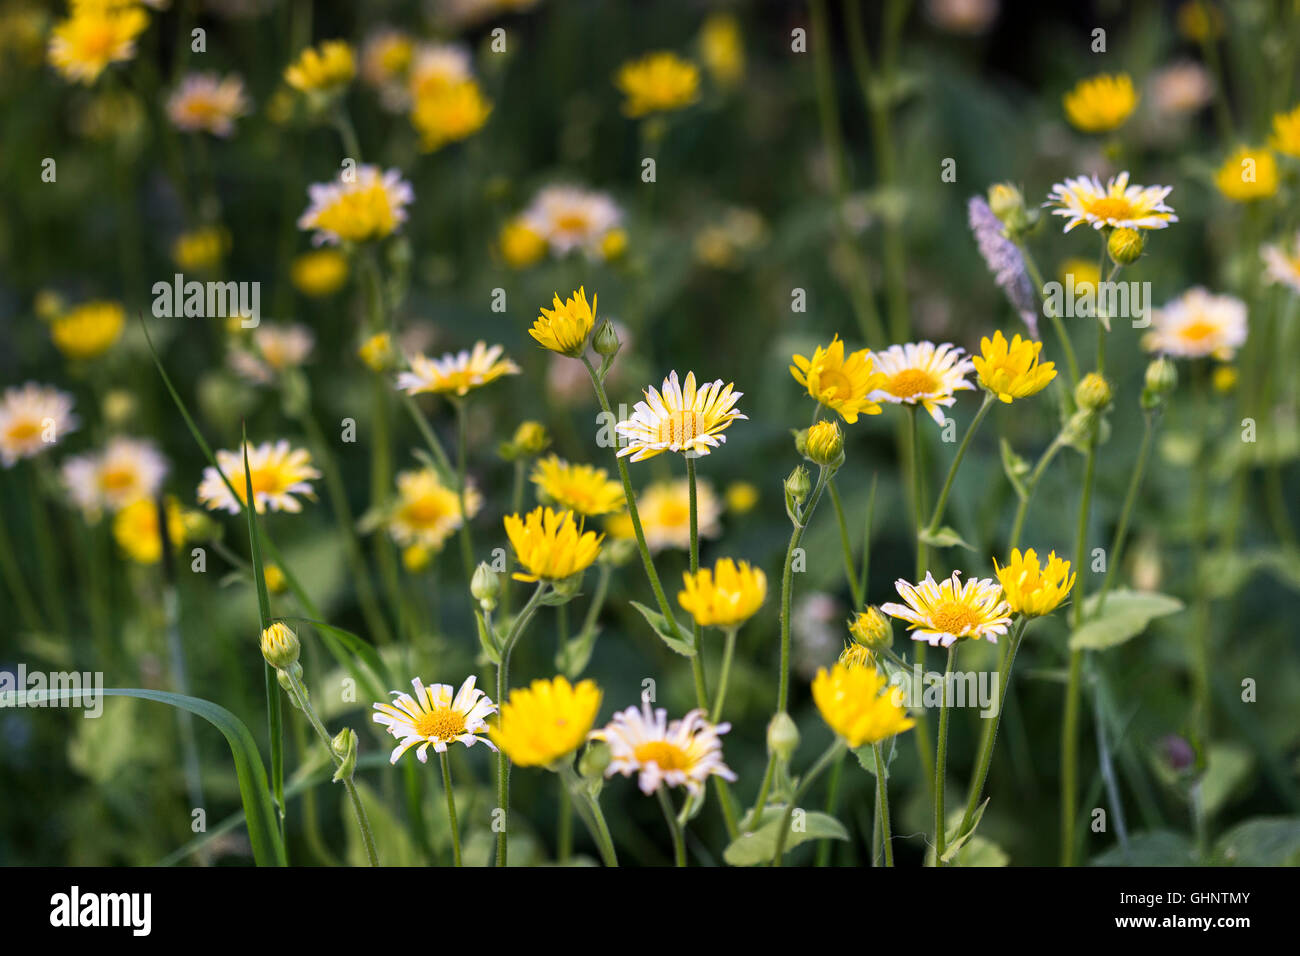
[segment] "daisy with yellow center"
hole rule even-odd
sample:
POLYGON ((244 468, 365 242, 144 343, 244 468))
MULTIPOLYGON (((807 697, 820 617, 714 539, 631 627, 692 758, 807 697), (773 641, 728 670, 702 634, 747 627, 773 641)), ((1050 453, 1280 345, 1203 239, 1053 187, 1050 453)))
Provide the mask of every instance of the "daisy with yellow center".
POLYGON ((392 89, 398 86, 410 68, 415 50, 415 42, 409 34, 393 29, 384 29, 368 37, 362 49, 360 74, 364 82, 385 94, 386 105, 392 89))
POLYGON ((302 325, 279 325, 263 323, 257 328, 252 337, 253 351, 235 350, 230 353, 230 364, 242 376, 256 384, 267 384, 274 380, 275 376, 289 369, 296 368, 305 363, 314 348, 315 338, 310 329, 302 325))
POLYGON ((174 240, 171 250, 172 258, 179 270, 197 272, 214 270, 220 264, 230 247, 230 237, 227 231, 220 227, 202 227, 182 234, 174 240))
POLYGON ((1276 158, 1269 149, 1240 147, 1225 160, 1215 175, 1215 183, 1221 194, 1230 200, 1237 202, 1249 202, 1272 197, 1277 193, 1279 186, 1279 173, 1276 158))
POLYGON ((193 73, 186 76, 167 101, 166 109, 168 117, 174 126, 185 132, 206 132, 221 138, 230 136, 234 128, 234 121, 248 112, 249 107, 242 78, 235 73, 223 78, 214 73, 193 73))
POLYGON ((73 502, 87 515, 95 518, 104 510, 117 511, 139 498, 154 498, 168 470, 167 462, 152 442, 119 436, 111 439, 102 452, 71 457, 62 464, 61 477, 73 502))
POLYGON ((1045 206, 1055 206, 1051 213, 1068 218, 1064 229, 1067 233, 1080 224, 1088 224, 1099 230, 1106 227, 1138 229, 1162 229, 1179 220, 1172 209, 1164 201, 1174 187, 1129 185, 1129 173, 1124 171, 1109 180, 1105 188, 1096 177, 1079 176, 1054 185, 1045 206))
POLYGON ((411 123, 421 137, 421 149, 426 152, 432 152, 448 144, 466 139, 483 127, 492 111, 493 105, 484 95, 478 83, 472 79, 448 85, 439 86, 415 99, 411 114, 411 123))
POLYGON ((624 491, 620 482, 610 479, 606 470, 583 464, 571 464, 553 454, 537 461, 530 480, 536 485, 539 501, 586 516, 597 516, 621 511, 625 505, 624 491))
POLYGON ((544 239, 555 255, 563 256, 576 249, 584 249, 592 258, 600 258, 600 246, 621 224, 623 215, 621 210, 609 195, 584 189, 576 186, 556 185, 541 189, 526 210, 521 215, 519 221, 544 239))
POLYGON ((972 358, 980 383, 1004 403, 1011 403, 1014 399, 1028 397, 1042 390, 1057 375, 1052 362, 1039 364, 1042 342, 1022 338, 1017 333, 1009 344, 1000 330, 991 338, 981 338, 981 356, 972 358))
POLYGON ((108 301, 96 301, 82 304, 53 319, 50 324, 51 336, 56 347, 69 359, 86 360, 100 356, 117 342, 125 326, 125 311, 119 303, 108 301))
POLYGON ((667 50, 648 54, 637 60, 626 63, 619 70, 614 83, 626 98, 622 108, 627 117, 638 118, 651 113, 677 110, 693 104, 699 97, 699 70, 696 65, 667 50))
POLYGON ((65 433, 74 430, 78 423, 72 413, 73 401, 71 396, 54 388, 29 382, 20 387, 7 388, 0 400, 0 464, 7 468, 13 466, 20 459, 34 457, 51 447, 61 439, 65 433))
POLYGON ((519 563, 527 573, 517 572, 512 576, 519 581, 560 581, 580 573, 593 563, 600 551, 600 543, 604 536, 591 531, 584 531, 571 511, 539 507, 524 516, 510 514, 504 518, 505 530, 519 563))
POLYGON ((408 94, 413 101, 448 88, 473 79, 472 58, 470 53, 464 46, 442 43, 424 43, 414 53, 408 76, 408 94))
POLYGON ((632 707, 615 714, 610 723, 590 735, 592 739, 603 741, 609 747, 611 759, 604 776, 639 774, 638 786, 645 795, 652 794, 662 786, 684 787, 692 797, 700 795, 709 777, 715 775, 733 783, 738 777, 723 762, 721 735, 730 730, 730 723, 710 724, 702 709, 691 710, 683 719, 668 722, 664 708, 651 711, 649 703, 643 700, 642 710, 632 707))
POLYGON ((353 170, 343 170, 335 182, 312 184, 309 188, 310 205, 296 223, 301 230, 314 230, 313 245, 338 244, 343 241, 360 242, 385 238, 398 230, 407 217, 406 206, 413 201, 414 195, 411 187, 395 168, 382 173, 377 166, 363 165, 353 170))
POLYGON ((876 367, 884 378, 878 389, 867 396, 871 400, 897 404, 920 405, 942 426, 946 419, 940 407, 953 406, 955 391, 975 388, 964 376, 974 371, 974 364, 964 356, 964 350, 947 343, 937 346, 929 341, 892 346, 886 350, 872 355, 876 367))
POLYGON ((1201 287, 1195 287, 1161 308, 1153 311, 1151 318, 1152 327, 1142 341, 1147 350, 1181 358, 1198 358, 1213 357, 1223 361, 1230 360, 1247 339, 1247 307, 1243 301, 1227 295, 1214 295, 1201 287))
POLYGON ((1288 112, 1273 115, 1273 135, 1270 145, 1279 152, 1292 157, 1300 157, 1300 104, 1288 112))
POLYGON ((864 666, 849 667, 842 663, 838 663, 829 670, 821 668, 811 684, 814 701, 825 723, 852 749, 881 741, 911 729, 916 721, 907 715, 901 688, 890 686, 885 675, 874 667, 864 666))
MULTIPOLYGON (((310 452, 305 449, 292 449, 288 441, 284 439, 255 446, 249 443, 245 446, 256 512, 260 514, 267 510, 299 513, 303 508, 297 494, 314 501, 315 495, 310 481, 321 477, 321 473, 311 465, 310 452)), ((216 458, 221 470, 234 487, 237 497, 232 495, 216 469, 209 466, 205 469, 197 494, 199 502, 210 510, 223 509, 232 514, 238 514, 247 496, 243 453, 223 449, 216 452, 216 458)))
POLYGON ((543 257, 548 249, 545 238, 520 217, 507 223, 502 229, 498 241, 498 247, 501 257, 511 268, 520 269, 533 265, 543 257))
POLYGON ((347 258, 337 250, 327 248, 304 253, 296 257, 291 265, 290 278, 297 291, 310 298, 319 298, 328 296, 340 290, 347 281, 349 270, 347 258))
MULTIPOLYGON (((440 550, 447 539, 463 525, 463 518, 459 493, 445 486, 432 468, 399 473, 397 477, 397 499, 393 503, 385 525, 396 543, 403 546, 418 545, 433 553, 440 550)), ((473 487, 467 487, 465 497, 466 510, 471 518, 481 509, 482 497, 473 487)))
MULTIPOLYGON (((637 508, 648 548, 653 554, 668 548, 683 550, 690 548, 689 499, 689 481, 684 478, 652 483, 637 496, 637 508)), ((721 535, 720 518, 722 508, 710 482, 697 479, 697 521, 698 533, 701 538, 713 538, 721 535)), ((606 520, 606 530, 613 538, 630 539, 635 536, 629 513, 623 513, 606 520)))
POLYGON ((393 703, 374 703, 373 721, 383 726, 400 742, 390 755, 390 763, 394 764, 410 748, 418 745, 417 758, 425 763, 430 745, 436 753, 446 753, 450 744, 459 743, 471 748, 475 742, 483 742, 492 750, 497 749, 485 735, 488 730, 487 717, 497 712, 497 707, 476 685, 476 677, 471 674, 454 694, 452 684, 437 684, 427 687, 417 678, 411 680, 415 695, 392 691, 393 703))
POLYGON ((355 76, 356 70, 355 58, 351 45, 341 40, 324 41, 317 47, 308 47, 284 70, 284 79, 290 87, 304 93, 327 94, 336 92, 347 86, 355 76))
POLYGON ((950 578, 938 583, 928 571, 924 580, 916 586, 902 579, 896 580, 896 589, 907 604, 887 603, 880 608, 884 613, 908 622, 912 639, 946 647, 963 638, 977 639, 984 638, 995 644, 998 636, 1006 633, 1011 619, 1009 606, 1003 598, 1000 585, 992 579, 972 579, 963 585, 959 579, 960 572, 955 570, 950 578))
POLYGON ((837 412, 849 424, 855 423, 860 414, 876 415, 882 412, 881 406, 869 398, 870 394, 884 384, 884 376, 875 371, 871 353, 865 348, 845 356, 844 344, 836 335, 829 346, 816 348, 811 359, 798 354, 792 356, 791 374, 799 384, 807 388, 809 395, 825 406, 837 412))
POLYGON ((138 5, 73 2, 71 6, 71 16, 56 24, 51 34, 48 53, 49 61, 68 81, 92 85, 110 64, 132 60, 135 55, 135 40, 148 27, 148 15, 138 5))
POLYGON ((694 373, 688 372, 684 385, 680 384, 675 370, 662 383, 662 392, 651 387, 644 392, 645 400, 636 404, 631 418, 616 424, 616 431, 628 441, 617 453, 619 457, 631 455, 631 461, 641 461, 667 451, 703 456, 726 441, 726 436, 721 434, 734 421, 748 418, 734 409, 743 393, 733 391, 733 384, 718 379, 697 389, 694 373))
POLYGON ((577 291, 562 302, 554 292, 552 310, 541 307, 541 313, 529 331, 530 336, 547 349, 571 357, 580 357, 583 353, 596 319, 597 295, 588 304, 584 286, 577 291))
POLYGON ((511 359, 502 358, 503 346, 495 345, 490 348, 481 340, 470 350, 446 354, 439 359, 431 359, 422 354, 410 357, 410 370, 399 374, 396 387, 410 395, 425 393, 445 394, 463 397, 473 389, 489 384, 506 375, 519 374, 521 370, 511 359))
POLYGON ((498 720, 489 726, 489 737, 515 765, 526 767, 550 767, 579 748, 587 738, 599 710, 602 694, 593 680, 583 680, 575 686, 561 675, 549 680, 534 680, 529 688, 512 689, 508 701, 501 705, 498 720))
POLYGON ((1076 575, 1071 574, 1071 563, 1056 556, 1054 552, 1050 552, 1045 564, 1041 564, 1035 550, 1031 548, 1022 554, 1018 549, 1013 549, 1008 564, 1000 567, 994 558, 994 567, 1011 611, 1031 618, 1049 614, 1063 602, 1073 587, 1076 575))
POLYGON ((1266 267, 1266 276, 1269 282, 1287 285, 1296 292, 1300 292, 1300 233, 1297 233, 1288 249, 1283 243, 1264 245, 1261 250, 1266 267))
POLYGON ((1127 119, 1137 106, 1139 98, 1129 74, 1108 75, 1102 74, 1081 81, 1062 98, 1066 115, 1071 124, 1082 131, 1092 133, 1106 132, 1119 128, 1127 119))
MULTIPOLYGON (((116 513, 112 528, 114 538, 124 553, 134 562, 147 565, 159 563, 162 556, 162 548, 157 501, 151 498, 139 498, 116 513)), ((167 533, 172 549, 178 549, 186 540, 189 523, 177 500, 172 496, 168 496, 164 504, 167 520, 167 533)))
POLYGON ((720 558, 713 569, 702 568, 693 575, 688 572, 683 572, 684 590, 678 593, 678 603, 701 627, 714 626, 727 630, 737 628, 756 613, 763 604, 766 594, 766 577, 761 569, 753 568, 745 561, 736 562, 729 558, 720 558))

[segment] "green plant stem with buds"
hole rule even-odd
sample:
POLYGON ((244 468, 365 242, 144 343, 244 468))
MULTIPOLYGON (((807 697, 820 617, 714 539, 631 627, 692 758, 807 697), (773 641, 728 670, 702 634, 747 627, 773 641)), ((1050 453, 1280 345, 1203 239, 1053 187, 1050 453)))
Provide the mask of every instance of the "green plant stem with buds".
POLYGON ((599 800, 592 794, 588 785, 574 770, 567 758, 560 763, 558 771, 569 788, 571 795, 576 798, 575 805, 593 839, 606 866, 615 868, 619 866, 612 838, 605 818, 599 804, 599 800))
POLYGON ((1044 452, 1043 452, 1025 484, 1025 493, 1020 499, 1008 543, 1008 550, 1018 547, 1029 505, 1037 485, 1050 462, 1064 445, 1062 434, 1058 434, 1044 452))
POLYGON ((1144 411, 1144 433, 1108 555, 1107 569, 1098 596, 1098 602, 1095 614, 1100 615, 1112 583, 1114 574, 1121 561, 1130 518, 1145 475, 1157 421, 1157 413, 1153 411, 1144 411))
POLYGON ((781 658, 778 697, 776 712, 787 712, 789 690, 791 637, 791 609, 793 585, 793 567, 794 557, 812 515, 815 510, 830 477, 830 469, 822 465, 819 471, 818 478, 805 507, 799 509, 787 548, 783 569, 781 604, 781 627, 780 650, 781 658))
POLYGON ((454 795, 452 785, 448 753, 444 751, 439 754, 442 773, 443 786, 447 803, 448 818, 452 841, 453 865, 458 868, 462 865, 461 846, 454 795))
POLYGON ((793 812, 799 800, 825 769, 843 754, 847 746, 843 739, 837 736, 806 774, 800 780, 782 814, 782 824, 779 828, 772 866, 777 867, 781 866, 787 839, 790 829, 793 812))
POLYGON ((949 646, 941 691, 941 707, 936 748, 934 790, 935 852, 935 866, 940 867, 944 866, 943 856, 946 850, 945 799, 945 785, 948 730, 950 711, 948 695, 949 676, 952 672, 959 641, 955 641, 949 646))

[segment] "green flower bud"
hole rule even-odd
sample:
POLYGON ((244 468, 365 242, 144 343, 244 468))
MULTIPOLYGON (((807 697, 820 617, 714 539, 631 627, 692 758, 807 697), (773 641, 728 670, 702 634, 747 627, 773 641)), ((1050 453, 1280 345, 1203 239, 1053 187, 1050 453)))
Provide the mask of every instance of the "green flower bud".
POLYGON ((1144 378, 1144 386, 1141 399, 1143 409, 1151 410, 1163 404, 1166 398, 1175 389, 1177 382, 1177 372, 1175 364, 1167 357, 1162 356, 1152 361, 1147 367, 1144 378))
POLYGON ((581 776, 589 780, 600 780, 612 760, 612 754, 607 744, 595 740, 587 746, 579 759, 578 770, 581 776))
POLYGON ((893 643, 893 633, 891 620, 874 606, 868 606, 866 610, 859 613, 849 626, 850 634, 858 644, 873 651, 891 647, 893 643))
POLYGON ((1104 410, 1112 401, 1112 389, 1106 379, 1097 373, 1093 372, 1083 376, 1076 388, 1075 396, 1076 404, 1082 409, 1093 412, 1104 410))
POLYGON ((601 356, 607 358, 613 356, 618 350, 621 344, 617 333, 612 324, 606 319, 597 330, 593 338, 592 347, 601 356))
POLYGON ((1144 234, 1139 230, 1127 228, 1117 228, 1112 230, 1107 242, 1107 248, 1109 255, 1113 262, 1119 265, 1127 265, 1136 261, 1142 254, 1145 242, 1144 234))
POLYGON ((820 466, 837 466, 843 461, 844 453, 843 435, 838 423, 831 421, 819 421, 807 430, 804 443, 805 447, 804 453, 807 458, 820 466))
POLYGON ((358 736, 352 728, 348 727, 340 731, 331 741, 331 750, 341 761, 332 779, 334 783, 351 779, 356 766, 358 751, 358 736))
POLYGON ((808 471, 803 465, 798 465, 790 474, 785 481, 785 491, 787 498, 801 505, 811 491, 811 483, 808 471))
POLYGON ((774 716, 768 726, 767 733, 767 746, 769 753, 775 756, 781 761, 788 762, 800 743, 800 735, 798 729, 791 717, 783 711, 774 716))
POLYGON ((482 609, 486 612, 490 612, 496 608, 501 589, 500 575, 485 562, 480 562, 474 572, 470 587, 471 593, 482 609))
POLYGON ((1028 224, 1028 217, 1023 196, 1019 189, 1010 183, 999 183, 989 187, 988 197, 989 208, 1000 221, 1012 232, 1024 229, 1028 224))
POLYGON ((276 622, 262 631, 260 642, 261 651, 268 664, 277 670, 284 670, 297 662, 300 652, 300 642, 295 632, 282 622, 276 622))

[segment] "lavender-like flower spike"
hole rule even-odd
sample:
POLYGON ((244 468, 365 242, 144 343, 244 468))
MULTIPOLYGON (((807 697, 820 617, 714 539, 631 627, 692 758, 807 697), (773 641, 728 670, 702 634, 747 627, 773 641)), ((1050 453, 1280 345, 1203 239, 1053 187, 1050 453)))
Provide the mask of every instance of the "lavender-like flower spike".
POLYGON ((1039 338, 1037 324, 1037 298, 1022 255, 1016 245, 1003 234, 1003 224, 994 214, 985 200, 980 197, 971 197, 968 206, 968 219, 982 255, 997 284, 1003 289, 1008 299, 1017 310, 1033 338, 1039 338))

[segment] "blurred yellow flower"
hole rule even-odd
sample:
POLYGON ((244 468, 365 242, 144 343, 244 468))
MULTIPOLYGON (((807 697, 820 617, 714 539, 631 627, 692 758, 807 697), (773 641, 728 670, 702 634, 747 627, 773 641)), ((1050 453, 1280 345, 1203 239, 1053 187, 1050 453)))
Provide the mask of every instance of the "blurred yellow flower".
POLYGON ((748 481, 735 481, 728 485, 724 494, 727 509, 736 514, 745 514, 754 508, 760 496, 757 487, 748 481))
POLYGON ((1225 394, 1230 392, 1236 387, 1239 377, 1237 367, 1230 365, 1219 365, 1214 368, 1212 375, 1212 386, 1218 393, 1225 394))
POLYGON ((1071 281, 1076 292, 1083 295, 1090 286, 1095 294, 1097 284, 1101 279, 1101 271, 1095 259, 1070 258, 1063 262, 1060 268, 1060 279, 1063 285, 1069 285, 1071 281))
POLYGON ((135 40, 148 26, 148 16, 142 8, 133 4, 87 3, 73 3, 70 17, 56 24, 51 34, 48 53, 50 63, 68 80, 86 85, 92 85, 111 63, 130 61, 135 56, 135 40))
POLYGON ((521 566, 528 573, 516 572, 512 577, 522 581, 559 581, 584 571, 597 557, 603 536, 591 531, 583 531, 572 511, 538 507, 525 516, 509 515, 504 518, 505 530, 521 566))
POLYGON ((52 320, 50 326, 52 339, 57 348, 68 358, 83 360, 94 358, 102 354, 118 341, 125 324, 125 311, 118 302, 96 301, 79 305, 52 320))
POLYGON ((505 443, 501 447, 502 456, 508 460, 513 460, 523 457, 533 457, 541 454, 552 442, 543 423, 527 419, 518 425, 510 441, 505 443))
POLYGON ((214 270, 220 263, 230 248, 230 237, 226 230, 220 227, 211 226, 199 228, 179 235, 173 242, 171 249, 172 258, 176 266, 183 271, 194 271, 198 272, 214 270))
POLYGON ((268 507, 272 510, 298 514, 303 508, 295 496, 300 495, 315 500, 310 480, 321 478, 321 473, 312 466, 310 452, 305 449, 292 449, 287 439, 257 445, 247 444, 248 479, 245 475, 244 456, 240 451, 218 450, 215 457, 222 471, 236 491, 234 498, 214 467, 206 467, 197 493, 198 500, 209 510, 223 509, 232 514, 238 514, 247 496, 246 487, 251 478, 256 513, 264 513, 268 507))
POLYGON ((493 108, 476 81, 468 80, 438 87, 416 98, 411 111, 411 122, 421 137, 421 149, 426 152, 434 151, 450 143, 466 139, 484 126, 493 108))
POLYGON ((703 567, 693 575, 689 572, 683 572, 684 590, 678 593, 678 603, 701 627, 714 626, 724 629, 737 628, 756 613, 763 604, 766 594, 766 577, 761 569, 754 568, 744 561, 736 562, 729 558, 720 558, 713 569, 703 567))
POLYGON ((546 239, 521 219, 517 218, 506 223, 499 236, 498 247, 502 257, 511 268, 522 269, 534 264, 542 258, 547 249, 546 239))
POLYGON ((150 441, 116 435, 110 438, 102 451, 72 456, 63 461, 60 471, 62 482, 72 500, 92 521, 96 521, 103 510, 117 511, 140 498, 151 498, 157 493, 168 470, 167 460, 150 441))
POLYGON ((547 349, 574 358, 582 356, 595 321, 598 296, 594 296, 589 305, 585 293, 584 286, 563 301, 553 293, 553 308, 549 310, 543 307, 529 332, 530 336, 547 349))
POLYGON ((628 235, 625 229, 615 228, 606 233, 601 239, 597 248, 600 258, 611 261, 621 258, 626 252, 628 245, 628 235))
POLYGON ((995 332, 992 339, 983 337, 980 344, 982 355, 972 358, 980 383, 1005 403, 1011 403, 1013 399, 1028 397, 1042 390, 1056 375, 1053 362, 1039 363, 1042 342, 1022 338, 1016 333, 1009 344, 1000 330, 995 332))
POLYGON ((264 582, 269 593, 274 594, 283 594, 288 588, 288 582, 284 572, 278 564, 269 563, 264 566, 263 571, 264 582))
POLYGON ((337 244, 341 241, 360 242, 385 238, 397 230, 407 217, 406 207, 415 199, 411 187, 395 168, 382 172, 377 166, 363 165, 352 169, 342 169, 338 179, 328 183, 313 184, 309 188, 310 205, 297 222, 299 230, 315 230, 313 244, 337 244))
POLYGON ((500 704, 499 718, 489 724, 489 738, 516 765, 524 767, 548 767, 577 750, 586 739, 594 724, 603 694, 592 680, 583 680, 575 686, 561 675, 549 680, 534 680, 529 688, 511 690, 508 701, 500 704))
POLYGON ((27 382, 23 386, 6 388, 0 398, 0 465, 6 468, 12 467, 19 459, 34 457, 51 448, 67 433, 76 429, 78 421, 72 413, 73 401, 71 396, 52 387, 27 382))
POLYGON ((391 338, 390 332, 382 332, 368 337, 358 349, 358 354, 365 364, 374 371, 380 372, 389 367, 393 357, 391 338))
POLYGON ((521 370, 511 359, 502 358, 503 346, 495 345, 489 348, 481 341, 475 344, 472 351, 464 350, 458 353, 448 353, 439 359, 431 359, 420 353, 410 358, 411 370, 398 374, 397 388, 413 395, 429 392, 437 394, 453 394, 463 398, 470 390, 486 385, 506 375, 519 374, 521 370))
POLYGON ((1279 152, 1292 157, 1300 157, 1300 104, 1290 111, 1273 115, 1273 136, 1271 142, 1272 147, 1279 152))
POLYGON ((626 63, 619 70, 614 83, 626 97, 623 107, 625 115, 635 118, 656 112, 677 110, 693 104, 698 98, 699 68, 668 50, 648 54, 637 60, 626 63))
POLYGON ((530 479, 536 485, 538 498, 542 503, 570 510, 582 516, 598 516, 619 511, 626 505, 622 483, 610 479, 606 471, 586 464, 571 464, 552 454, 546 458, 538 460, 530 479))
POLYGON ((291 264, 291 280, 300 293, 312 299, 331 295, 343 287, 349 275, 348 259, 336 249, 320 249, 304 253, 296 257, 291 264))
POLYGON ((1215 183, 1221 194, 1234 202, 1248 202, 1271 197, 1278 192, 1279 179, 1276 158, 1270 150, 1261 148, 1251 148, 1242 146, 1226 159, 1215 174, 1215 183))
POLYGON ((408 573, 417 574, 423 571, 430 565, 433 557, 433 551, 421 544, 412 544, 403 549, 401 556, 404 568, 408 573))
MULTIPOLYGON (((436 472, 429 467, 418 470, 402 472, 397 475, 397 496, 391 507, 386 523, 389 533, 399 545, 417 544, 433 552, 439 551, 448 537, 460 528, 464 522, 461 510, 460 497, 457 491, 444 485, 436 472)), ((470 518, 477 514, 482 504, 481 496, 473 487, 467 487, 465 493, 465 506, 470 518)))
POLYGON ((994 558, 994 566, 1006 600, 1012 611, 1030 617, 1044 616, 1056 609, 1066 598, 1074 585, 1076 576, 1071 573, 1071 562, 1056 557, 1054 552, 1050 553, 1045 564, 1041 564, 1035 550, 1031 548, 1022 553, 1017 549, 1012 550, 1010 561, 1004 566, 1000 566, 994 558))
POLYGON ((735 16, 728 13, 718 13, 708 17, 701 28, 699 42, 701 59, 715 82, 723 88, 735 87, 743 80, 745 71, 745 54, 739 24, 735 16))
POLYGON ((644 392, 646 400, 637 403, 630 418, 616 424, 616 431, 628 441, 618 452, 618 457, 631 456, 631 461, 645 460, 666 451, 704 456, 727 440, 722 433, 734 421, 748 418, 734 409, 743 393, 734 391, 732 382, 724 385, 720 378, 697 389, 694 373, 688 372, 684 385, 679 383, 676 370, 663 380, 661 391, 651 387, 644 392))
MULTIPOLYGON (((139 498, 118 512, 114 519, 112 528, 114 537, 119 546, 132 561, 141 564, 154 564, 160 561, 162 554, 162 542, 156 501, 150 498, 139 498)), ((167 496, 165 503, 168 536, 173 550, 185 542, 186 524, 178 501, 172 496, 167 496)))
POLYGON ((301 52, 296 60, 285 69, 284 78, 289 86, 301 92, 326 94, 338 91, 349 84, 355 76, 356 70, 355 58, 351 45, 341 40, 324 41, 317 47, 308 47, 301 52))
POLYGON ((1207 0, 1186 0, 1177 10, 1176 18, 1178 31, 1184 38, 1197 42, 1202 42, 1219 37, 1223 30, 1223 16, 1218 8, 1207 0))
POLYGON ((1146 350, 1181 358, 1197 358, 1212 357, 1229 362, 1248 337, 1248 310, 1245 302, 1232 296, 1211 294, 1204 287, 1195 287, 1151 313, 1151 328, 1143 337, 1142 344, 1146 350))
POLYGON ((790 371, 795 380, 807 388, 809 395, 825 406, 837 412, 849 424, 855 423, 860 414, 874 415, 882 412, 880 404, 870 399, 870 394, 884 384, 884 376, 874 371, 874 364, 869 350, 862 349, 845 356, 844 344, 836 334, 828 347, 817 346, 811 359, 799 354, 793 355, 790 371))
POLYGON ((1139 98, 1129 74, 1100 75, 1081 80, 1062 98, 1066 115, 1071 124, 1082 131, 1092 133, 1112 131, 1122 125, 1136 108, 1139 98))
MULTIPOLYGON (((686 550, 690 543, 689 506, 689 483, 686 478, 651 483, 636 497, 637 507, 647 545, 652 553, 668 548, 686 550)), ((711 484, 701 479, 697 484, 697 527, 700 538, 716 538, 721 532, 720 524, 721 506, 711 484)), ((606 519, 606 531, 615 538, 630 539, 635 535, 629 513, 625 512, 606 519)))
POLYGON ((874 743, 906 731, 916 724, 906 713, 901 689, 889 686, 885 675, 873 667, 850 667, 838 662, 831 670, 820 669, 811 684, 814 702, 827 725, 852 748, 874 743))

